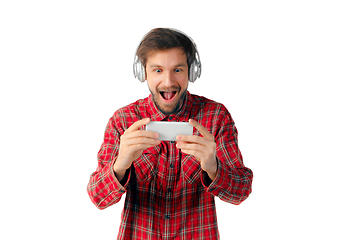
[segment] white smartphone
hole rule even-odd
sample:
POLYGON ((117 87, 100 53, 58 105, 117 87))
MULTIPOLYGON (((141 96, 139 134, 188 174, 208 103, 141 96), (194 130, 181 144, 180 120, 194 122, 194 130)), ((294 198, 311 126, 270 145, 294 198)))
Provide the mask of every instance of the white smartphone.
POLYGON ((176 136, 179 135, 193 135, 193 127, 190 123, 186 122, 177 122, 157 121, 152 121, 146 125, 146 130, 149 131, 157 132, 159 135, 159 140, 170 141, 176 141, 176 136))

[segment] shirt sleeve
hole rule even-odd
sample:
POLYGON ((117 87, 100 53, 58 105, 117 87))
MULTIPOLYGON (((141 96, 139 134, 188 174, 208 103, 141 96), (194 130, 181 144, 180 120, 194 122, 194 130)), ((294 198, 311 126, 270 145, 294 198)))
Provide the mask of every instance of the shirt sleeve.
POLYGON ((120 201, 122 195, 125 193, 130 180, 130 171, 127 171, 123 180, 121 181, 123 185, 118 181, 113 170, 113 165, 117 157, 118 153, 118 149, 120 141, 120 133, 115 125, 114 116, 109 121, 106 128, 104 136, 104 140, 98 153, 98 166, 95 172, 91 174, 89 182, 87 187, 87 191, 92 202, 100 209, 104 209, 120 201))
POLYGON ((219 114, 225 117, 218 118, 217 125, 221 127, 215 131, 215 140, 217 145, 216 154, 218 165, 218 170, 215 179, 211 182, 206 173, 203 173, 201 179, 203 185, 209 193, 219 197, 223 201, 237 205, 247 199, 253 189, 251 188, 253 176, 252 170, 244 166, 241 153, 238 144, 238 134, 234 123, 229 113, 228 113, 226 109, 224 114, 219 114))

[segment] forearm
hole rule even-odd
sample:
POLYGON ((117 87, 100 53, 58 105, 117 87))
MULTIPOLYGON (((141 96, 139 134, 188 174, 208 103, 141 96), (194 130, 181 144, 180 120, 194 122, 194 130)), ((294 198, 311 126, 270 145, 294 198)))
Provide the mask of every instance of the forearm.
POLYGON ((120 154, 116 159, 115 163, 113 165, 113 170, 118 181, 121 182, 123 179, 126 173, 127 169, 121 165, 121 161, 122 161, 120 157, 120 154))
POLYGON ((210 180, 213 181, 215 180, 218 170, 218 163, 216 157, 215 159, 215 163, 213 167, 207 171, 206 172, 210 180))
POLYGON ((115 175, 118 181, 118 182, 122 182, 122 181, 124 178, 126 174, 126 169, 122 170, 115 171, 114 169, 114 171, 115 175))

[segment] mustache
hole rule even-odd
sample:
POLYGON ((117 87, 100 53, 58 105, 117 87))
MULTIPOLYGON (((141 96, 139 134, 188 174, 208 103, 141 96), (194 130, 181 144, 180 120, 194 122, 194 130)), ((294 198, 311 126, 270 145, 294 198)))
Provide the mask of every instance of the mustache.
POLYGON ((171 87, 169 88, 157 88, 157 91, 160 92, 171 92, 175 91, 178 92, 182 89, 179 87, 171 87))

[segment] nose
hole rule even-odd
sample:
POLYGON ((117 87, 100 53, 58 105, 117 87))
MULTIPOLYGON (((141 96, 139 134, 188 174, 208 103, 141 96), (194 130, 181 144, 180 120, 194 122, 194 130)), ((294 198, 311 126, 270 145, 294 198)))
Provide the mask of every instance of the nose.
POLYGON ((175 83, 173 75, 171 71, 166 71, 164 77, 164 86, 167 87, 172 87, 174 84, 175 83))

